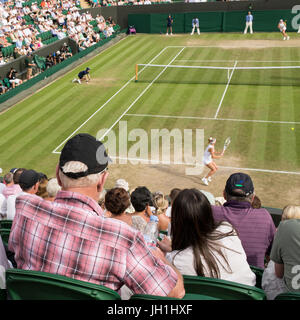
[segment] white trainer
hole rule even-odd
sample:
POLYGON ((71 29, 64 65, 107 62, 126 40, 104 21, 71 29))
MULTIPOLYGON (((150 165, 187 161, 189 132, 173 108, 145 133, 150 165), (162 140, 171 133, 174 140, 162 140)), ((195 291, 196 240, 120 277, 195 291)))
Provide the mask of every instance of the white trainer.
POLYGON ((166 33, 166 36, 168 36, 168 33, 166 33))
POLYGON ((173 35, 171 32, 170 35, 173 35))
POLYGON ((288 40, 291 38, 288 36, 287 39, 288 40))
POLYGON ((72 83, 76 82, 78 80, 76 78, 72 80, 72 83))
POLYGON ((209 176, 207 179, 208 182, 211 182, 212 180, 211 176, 210 178, 209 176))
POLYGON ((284 37, 283 40, 286 40, 286 37, 284 37))
POLYGON ((81 84, 80 78, 79 80, 78 78, 78 83, 81 84))
POLYGON ((204 177, 202 180, 203 184, 207 186, 208 186, 208 180, 204 177))

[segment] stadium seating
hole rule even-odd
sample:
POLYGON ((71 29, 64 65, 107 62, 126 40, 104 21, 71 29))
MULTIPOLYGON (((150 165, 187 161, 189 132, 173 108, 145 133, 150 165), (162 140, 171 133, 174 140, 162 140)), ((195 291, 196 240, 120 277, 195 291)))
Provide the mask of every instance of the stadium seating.
POLYGON ((258 267, 252 266, 250 266, 251 269, 254 274, 255 272, 256 278, 256 283, 255 287, 262 289, 262 277, 264 269, 258 267))
POLYGON ((266 296, 263 290, 256 287, 249 286, 234 282, 218 279, 205 277, 195 276, 191 276, 183 275, 186 293, 199 294, 205 294, 205 295, 224 300, 265 300, 266 296))
POLYGON ((4 58, 7 58, 12 56, 14 51, 15 45, 14 43, 13 45, 12 45, 5 47, 2 48, 2 53, 4 58))
POLYGON ((0 228, 9 229, 11 229, 12 223, 14 221, 10 220, 0 220, 0 228))
POLYGON ((214 297, 201 294, 191 294, 187 293, 183 298, 184 299, 179 299, 168 297, 157 296, 153 295, 141 294, 135 294, 131 296, 130 300, 221 300, 219 299, 214 297))
POLYGON ((5 247, 6 246, 7 248, 9 238, 10 230, 9 228, 0 228, 0 233, 2 240, 2 241, 5 247))
POLYGON ((43 32, 39 34, 35 37, 40 38, 41 38, 42 42, 47 40, 51 38, 52 38, 52 34, 51 31, 46 31, 48 32, 43 32))
POLYGON ((11 88, 11 83, 10 83, 8 78, 4 78, 3 81, 4 85, 9 89, 11 88))
POLYGON ((282 293, 276 296, 274 300, 300 300, 300 291, 299 293, 295 292, 289 292, 285 293, 282 293))
POLYGON ((15 300, 119 300, 121 299, 118 293, 104 286, 82 281, 59 275, 44 272, 16 269, 6 269, 6 280, 7 292, 10 299, 15 300))

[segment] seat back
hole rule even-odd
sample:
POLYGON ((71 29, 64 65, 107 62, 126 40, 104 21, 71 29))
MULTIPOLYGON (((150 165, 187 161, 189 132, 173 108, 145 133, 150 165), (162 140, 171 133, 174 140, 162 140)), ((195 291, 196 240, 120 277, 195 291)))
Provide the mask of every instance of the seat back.
POLYGON ((256 283, 255 287, 262 289, 262 277, 264 269, 254 266, 252 266, 250 265, 251 270, 254 274, 255 272, 256 278, 256 283))
POLYGON ((4 228, 0 228, 0 233, 2 240, 3 243, 6 248, 8 246, 8 242, 10 233, 10 229, 4 228))
POLYGON ((287 293, 282 293, 276 296, 274 300, 300 300, 300 292, 296 293, 298 292, 285 292, 287 293))
POLYGON ((244 285, 239 283, 218 279, 205 277, 183 275, 186 293, 200 294, 213 297, 224 300, 265 300, 266 296, 263 290, 253 286, 244 285))
POLYGON ((12 223, 14 221, 5 219, 4 220, 0 220, 0 228, 9 229, 11 229, 12 223))
POLYGON ((170 297, 165 297, 152 295, 144 294, 135 294, 131 296, 130 300, 220 300, 220 299, 213 297, 200 294, 187 293, 182 299, 178 299, 170 297))
POLYGON ((13 300, 120 300, 121 298, 117 292, 104 286, 74 279, 60 275, 37 271, 14 269, 6 269, 6 284, 8 297, 13 300))

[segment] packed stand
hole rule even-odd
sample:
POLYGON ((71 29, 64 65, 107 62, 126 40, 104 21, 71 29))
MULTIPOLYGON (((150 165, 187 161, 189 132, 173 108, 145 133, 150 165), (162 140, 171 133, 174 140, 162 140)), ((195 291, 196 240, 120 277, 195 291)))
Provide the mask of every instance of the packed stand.
MULTIPOLYGON (((45 68, 41 68, 36 64, 34 52, 39 49, 55 41, 69 37, 76 41, 80 51, 87 49, 102 40, 109 37, 114 33, 119 30, 119 26, 109 17, 106 21, 104 17, 99 15, 94 19, 89 12, 79 14, 80 3, 76 1, 60 1, 54 0, 50 1, 38 0, 38 2, 34 1, 21 1, 0 3, 0 65, 6 64, 22 56, 26 56, 25 65, 27 72, 24 80, 28 80, 33 76, 73 55, 69 46, 66 51, 64 46, 56 52, 49 54, 45 62, 46 64, 45 68)), ((23 79, 23 75, 14 73, 14 78, 5 77, 4 79, 0 79, 0 95, 22 83, 23 79)))
POLYGON ((14 221, 9 239, 4 245, 8 260, 6 267, 22 268, 56 273, 80 280, 103 285, 118 292, 123 300, 130 299, 133 294, 147 294, 182 298, 185 294, 183 276, 196 276, 219 279, 252 287, 259 285, 255 269, 262 270, 262 287, 268 299, 274 299, 278 294, 286 292, 300 292, 294 281, 295 267, 300 265, 299 246, 300 222, 300 206, 288 206, 284 208, 281 222, 277 231, 270 214, 262 205, 250 176, 244 173, 234 173, 225 181, 223 196, 218 198, 206 190, 173 188, 168 195, 158 190, 151 192, 145 185, 132 188, 126 180, 119 178, 111 189, 104 189, 109 175, 108 167, 110 159, 104 151, 105 161, 98 162, 95 155, 102 143, 88 134, 78 134, 67 142, 61 153, 55 178, 50 179, 44 174, 31 169, 15 168, 4 174, 0 189, 0 210, 2 219, 14 221), (89 263, 79 261, 84 255, 89 263), (77 268, 71 267, 76 259, 77 268), (60 250, 63 242, 64 251, 60 250), (44 256, 50 257, 45 261, 44 256))

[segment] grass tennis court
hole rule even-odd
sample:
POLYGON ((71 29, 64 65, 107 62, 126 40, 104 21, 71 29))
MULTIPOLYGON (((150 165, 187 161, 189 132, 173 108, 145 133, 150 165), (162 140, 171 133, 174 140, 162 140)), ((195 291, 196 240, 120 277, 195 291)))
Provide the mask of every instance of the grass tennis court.
MULTIPOLYGON (((128 37, 15 106, 0 115, 0 126, 1 166, 5 172, 14 167, 32 168, 53 177, 60 151, 66 139, 77 132, 86 132, 95 135, 102 129, 106 132, 114 132, 118 135, 118 121, 127 121, 128 132, 139 127, 149 133, 153 129, 204 129, 205 140, 211 135, 217 138, 216 150, 220 150, 226 137, 230 135, 232 142, 224 157, 216 162, 221 167, 208 188, 201 184, 202 176, 187 176, 184 172, 185 165, 112 164, 107 186, 112 186, 115 180, 120 177, 127 179, 131 187, 146 185, 156 190, 167 192, 174 187, 196 187, 213 192, 215 196, 221 196, 225 182, 230 173, 240 171, 248 172, 253 178, 257 193, 265 206, 281 207, 289 203, 299 204, 300 194, 300 69, 246 70, 231 69, 230 82, 226 70, 212 69, 195 69, 146 67, 139 75, 139 82, 134 82, 135 64, 145 64, 222 67, 300 66, 300 34, 291 34, 291 41, 282 41, 279 33, 263 33, 254 35, 228 34, 177 35, 170 37, 159 35, 141 35, 128 37), (71 82, 78 72, 86 66, 90 66, 92 81, 88 84, 77 85, 71 82)), ((128 141, 128 148, 135 143, 128 141)))

